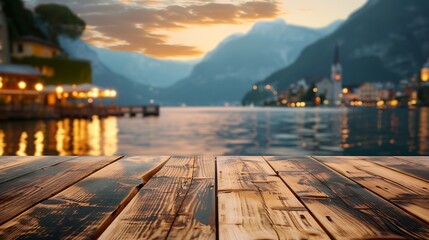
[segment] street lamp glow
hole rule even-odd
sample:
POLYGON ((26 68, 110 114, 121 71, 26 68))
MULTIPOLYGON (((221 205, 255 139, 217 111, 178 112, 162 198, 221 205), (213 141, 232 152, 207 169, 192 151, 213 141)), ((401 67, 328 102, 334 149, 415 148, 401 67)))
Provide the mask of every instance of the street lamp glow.
POLYGON ((20 81, 18 84, 18 86, 21 90, 26 88, 27 84, 23 81, 20 81))
POLYGON ((59 94, 63 93, 64 89, 62 88, 64 87, 58 86, 56 88, 56 93, 59 94))
POLYGON ((112 97, 116 97, 117 95, 117 94, 116 90, 111 90, 111 95, 112 97))
POLYGON ((110 97, 110 91, 111 90, 107 89, 105 91, 104 89, 103 96, 106 97, 110 97))
POLYGON ((318 88, 313 88, 313 92, 316 93, 318 92, 318 88))
POLYGON ((43 84, 39 83, 38 82, 35 86, 36 91, 40 91, 39 92, 43 90, 44 88, 43 84))
POLYGON ((257 87, 259 86, 255 85, 251 88, 255 91, 259 88, 257 87))
POLYGON ((271 90, 272 86, 268 84, 266 85, 265 86, 266 91, 267 90, 271 90))
POLYGON ((91 89, 91 90, 90 94, 92 91, 92 95, 94 98, 98 98, 99 96, 99 89, 98 88, 95 88, 91 89))
POLYGON ((342 92, 344 93, 342 94, 346 94, 350 92, 349 91, 347 88, 343 88, 342 92))

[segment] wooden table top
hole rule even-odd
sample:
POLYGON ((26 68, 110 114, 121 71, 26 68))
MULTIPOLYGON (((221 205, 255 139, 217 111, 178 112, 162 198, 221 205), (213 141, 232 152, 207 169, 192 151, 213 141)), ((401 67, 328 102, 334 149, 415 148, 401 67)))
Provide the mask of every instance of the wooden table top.
POLYGON ((18 157, 0 157, 0 239, 52 238, 105 239, 429 239, 429 157, 369 157, 317 156, 299 157, 277 156, 195 156, 75 157, 44 156, 40 157, 18 157))

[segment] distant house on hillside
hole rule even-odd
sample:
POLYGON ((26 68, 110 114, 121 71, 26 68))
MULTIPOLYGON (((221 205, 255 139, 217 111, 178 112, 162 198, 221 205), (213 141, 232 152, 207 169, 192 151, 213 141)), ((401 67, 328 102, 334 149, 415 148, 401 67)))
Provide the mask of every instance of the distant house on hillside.
POLYGON ((12 57, 16 58, 31 57, 52 58, 60 55, 61 51, 59 47, 52 43, 42 39, 32 36, 27 36, 14 40, 12 43, 12 57))
POLYGON ((374 102, 380 100, 385 100, 390 98, 389 90, 385 89, 381 83, 363 83, 357 90, 357 96, 358 94, 360 100, 364 102, 374 102))

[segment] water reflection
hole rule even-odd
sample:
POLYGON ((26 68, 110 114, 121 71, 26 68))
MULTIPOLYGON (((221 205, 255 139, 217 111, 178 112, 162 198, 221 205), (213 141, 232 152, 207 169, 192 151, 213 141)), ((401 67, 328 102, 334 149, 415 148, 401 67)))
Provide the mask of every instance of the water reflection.
POLYGON ((20 156, 33 155, 37 156, 46 155, 113 155, 117 152, 117 137, 118 132, 117 119, 113 117, 100 120, 97 116, 90 120, 84 119, 69 119, 45 121, 26 121, 0 122, 0 155, 15 155, 20 156))
POLYGON ((217 108, 163 108, 161 118, 118 118, 112 117, 105 119, 94 118, 90 120, 76 119, 65 119, 57 121, 38 121, 0 122, 0 155, 262 155, 417 155, 429 155, 429 109, 394 109, 388 110, 366 109, 301 109, 217 108))

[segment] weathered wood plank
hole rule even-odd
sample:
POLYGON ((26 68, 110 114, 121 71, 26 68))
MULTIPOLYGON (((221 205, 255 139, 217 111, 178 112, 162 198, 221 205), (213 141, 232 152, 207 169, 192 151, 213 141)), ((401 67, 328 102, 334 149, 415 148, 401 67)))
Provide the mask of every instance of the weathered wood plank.
POLYGON ((277 233, 274 229, 263 204, 263 200, 257 188, 252 181, 248 169, 240 157, 217 157, 217 172, 218 194, 218 213, 219 239, 278 239, 277 233))
MULTIPOLYGON (((68 156, 44 156, 42 157, 25 157, 26 161, 20 162, 10 166, 0 169, 0 183, 2 183, 10 180, 30 173, 41 169, 45 167, 51 166, 66 161, 71 160, 78 157, 68 156)), ((13 158, 9 161, 15 162, 13 158)))
MULTIPOLYGON (((276 174, 273 176, 268 172, 260 168, 248 168, 252 181, 259 190, 267 214, 272 223, 272 224, 280 239, 329 239, 329 237, 294 194, 276 174)), ((264 162, 275 173, 265 159, 261 157, 254 157, 254 161, 264 162)), ((248 161, 244 161, 247 167, 248 165, 248 161)))
POLYGON ((297 190, 296 193, 321 224, 329 231, 334 238, 374 238, 372 237, 394 238, 403 237, 413 239, 429 238, 429 230, 426 224, 383 199, 365 189, 348 179, 312 159, 303 157, 299 158, 277 157, 271 157, 269 162, 273 165, 285 182, 295 191, 294 186, 303 184, 307 184, 317 188, 321 192, 325 193, 328 197, 307 196, 305 192, 301 193, 297 190), (293 164, 298 171, 293 172, 298 175, 312 175, 315 182, 310 182, 300 183, 296 177, 290 177, 290 172, 280 167, 282 161, 288 161, 288 165, 293 164))
POLYGON ((2 224, 36 204, 56 194, 77 182, 120 158, 121 157, 80 157, 75 159, 44 168, 43 171, 36 171, 21 177, 0 184, 0 224, 2 224))
POLYGON ((272 226, 271 221, 266 214, 262 199, 260 195, 257 191, 222 191, 218 193, 219 223, 219 239, 278 239, 277 233, 272 226))
POLYGON ((71 238, 88 239, 93 238, 97 231, 107 219, 117 212, 122 202, 128 197, 132 197, 130 193, 142 183, 142 176, 150 169, 168 159, 168 157, 129 157, 118 160, 54 196, 36 205, 17 217, 0 226, 0 238, 5 239, 14 239, 19 236, 29 238, 51 238, 56 239, 71 238))
POLYGON ((240 158, 245 164, 249 172, 254 173, 259 173, 270 176, 274 176, 278 175, 276 173, 268 163, 260 156, 241 156, 240 158))
POLYGON ((416 162, 410 161, 410 158, 400 157, 387 157, 383 156, 385 157, 360 157, 366 160, 380 165, 412 176, 417 177, 429 182, 429 167, 424 165, 420 162, 416 162))
POLYGON ((241 161, 239 157, 217 157, 217 177, 218 191, 243 191, 247 190, 252 191, 257 191, 257 189, 252 182, 248 171, 243 161, 241 161))
POLYGON ((15 165, 24 164, 27 162, 31 162, 31 161, 43 158, 44 157, 36 156, 0 156, 0 169, 11 167, 15 165))
POLYGON ((275 173, 272 169, 262 157, 218 157, 218 183, 219 188, 218 197, 219 219, 219 239, 318 239, 330 239, 306 209, 275 173), (222 168, 222 173, 227 173, 223 179, 219 177, 222 168), (230 181, 234 187, 228 187, 231 185, 225 181, 230 181), (227 186, 221 190, 220 186, 227 186))
POLYGON ((193 178, 188 193, 187 193, 174 221, 173 225, 168 235, 168 239, 216 239, 216 229, 215 182, 215 157, 195 157, 193 178))
POLYGON ((416 216, 429 223, 429 183, 425 181, 410 176, 378 165, 374 163, 360 159, 358 157, 345 160, 341 160, 337 158, 327 157, 313 157, 317 160, 328 166, 334 170, 351 179, 371 191, 416 216))
POLYGON ((157 174, 152 177, 147 183, 130 202, 122 212, 103 233, 99 239, 166 239, 177 213, 187 193, 192 179, 194 159, 193 157, 172 157, 157 174))

